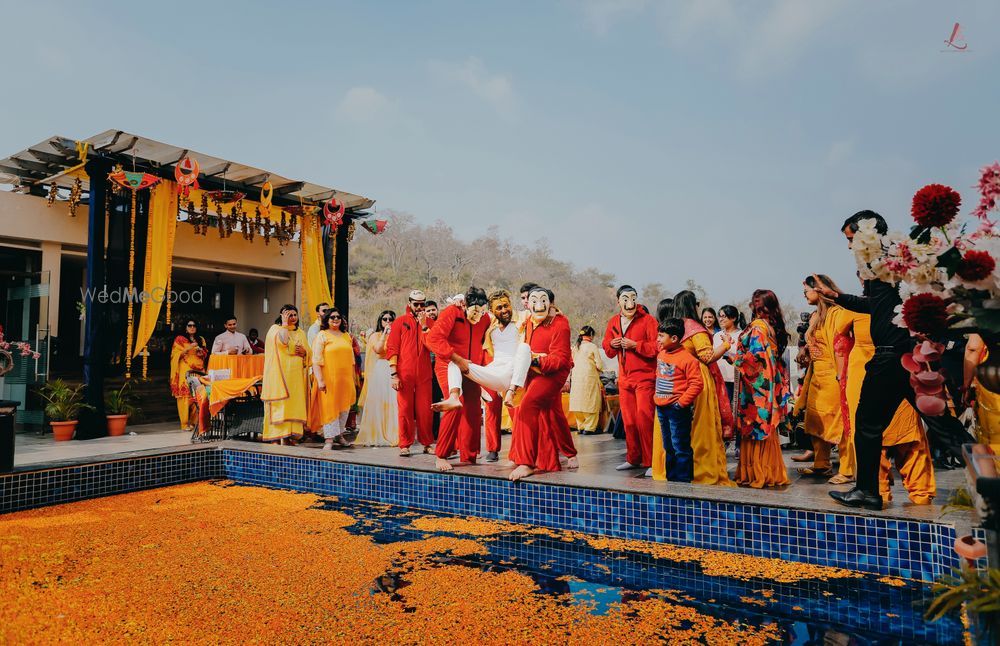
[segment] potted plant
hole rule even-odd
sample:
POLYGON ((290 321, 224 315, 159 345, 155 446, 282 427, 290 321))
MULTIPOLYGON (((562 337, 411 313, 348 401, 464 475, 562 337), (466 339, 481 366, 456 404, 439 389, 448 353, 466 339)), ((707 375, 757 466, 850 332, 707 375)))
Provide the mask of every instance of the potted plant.
POLYGON ((87 409, 92 411, 93 407, 83 401, 83 385, 72 387, 60 378, 45 384, 39 390, 39 395, 46 401, 45 414, 49 417, 55 441, 62 441, 71 440, 74 436, 80 411, 87 409))
POLYGON ((142 411, 135 405, 136 397, 132 391, 132 381, 125 381, 121 387, 105 394, 105 406, 108 432, 108 436, 119 436, 124 435, 129 417, 137 415, 142 411))

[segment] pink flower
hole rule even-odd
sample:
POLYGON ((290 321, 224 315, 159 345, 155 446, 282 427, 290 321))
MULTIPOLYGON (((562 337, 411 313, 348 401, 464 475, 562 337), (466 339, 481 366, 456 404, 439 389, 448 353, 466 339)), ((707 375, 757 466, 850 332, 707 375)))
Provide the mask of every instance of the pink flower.
POLYGON ((977 187, 981 196, 980 202, 973 211, 973 215, 982 219, 985 219, 988 212, 996 208, 998 200, 1000 202, 1000 163, 995 162, 991 165, 986 166, 981 169, 981 176, 977 187))

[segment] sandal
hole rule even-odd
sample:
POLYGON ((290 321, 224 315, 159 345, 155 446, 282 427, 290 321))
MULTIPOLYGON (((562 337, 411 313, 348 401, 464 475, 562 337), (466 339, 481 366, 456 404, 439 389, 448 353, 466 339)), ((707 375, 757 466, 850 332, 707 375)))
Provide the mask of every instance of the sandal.
POLYGON ((404 448, 400 449, 399 455, 402 457, 409 457, 410 455, 410 451, 409 447, 404 448))
POLYGON ((837 474, 828 480, 829 484, 837 485, 841 485, 855 482, 855 478, 850 476, 846 476, 842 474, 837 474))
POLYGON ((819 470, 812 467, 807 467, 803 468, 798 468, 797 472, 801 477, 820 478, 829 478, 834 475, 832 468, 819 470))

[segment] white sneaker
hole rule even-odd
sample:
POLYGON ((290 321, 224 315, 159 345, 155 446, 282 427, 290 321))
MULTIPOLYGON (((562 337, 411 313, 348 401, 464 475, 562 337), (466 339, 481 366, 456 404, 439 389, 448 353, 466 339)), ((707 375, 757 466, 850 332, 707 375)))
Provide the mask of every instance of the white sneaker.
POLYGON ((645 473, 644 476, 646 478, 652 478, 653 474, 653 472, 652 468, 648 468, 645 473))
POLYGON ((641 466, 630 463, 627 461, 615 467, 615 470, 620 471, 630 470, 634 469, 641 468, 641 466))

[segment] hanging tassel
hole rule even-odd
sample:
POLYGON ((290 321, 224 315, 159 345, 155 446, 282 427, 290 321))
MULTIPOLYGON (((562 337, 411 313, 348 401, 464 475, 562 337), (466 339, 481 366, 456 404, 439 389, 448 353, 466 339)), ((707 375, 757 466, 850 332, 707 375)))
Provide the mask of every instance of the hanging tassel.
MULTIPOLYGON (((306 284, 306 254, 302 252, 301 257, 301 301, 303 313, 307 313, 310 312, 307 295, 306 284)), ((310 316, 310 323, 315 315, 313 312, 310 316)))
POLYGON ((129 261, 129 276, 127 322, 126 353, 126 369, 125 376, 126 380, 131 378, 132 347, 134 335, 134 314, 133 305, 134 278, 135 244, 136 204, 136 191, 131 191, 130 236, 129 261))
POLYGON ((148 370, 148 343, 143 349, 142 372, 142 379, 143 381, 147 380, 148 370))

